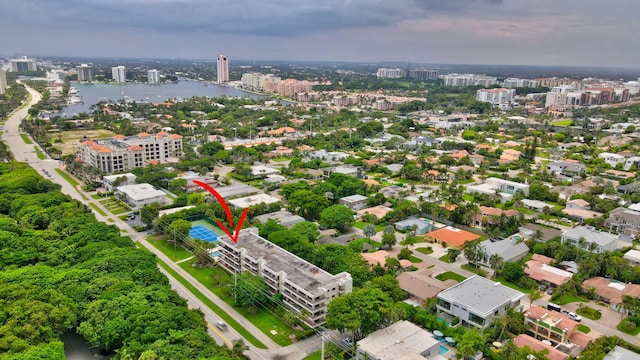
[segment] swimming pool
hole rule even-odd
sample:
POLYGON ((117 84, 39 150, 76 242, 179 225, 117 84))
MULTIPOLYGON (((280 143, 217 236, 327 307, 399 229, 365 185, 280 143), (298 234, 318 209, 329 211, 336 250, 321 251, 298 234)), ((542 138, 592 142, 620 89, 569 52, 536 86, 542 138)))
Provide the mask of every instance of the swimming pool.
POLYGON ((439 345, 439 354, 442 355, 443 355, 449 351, 450 350, 446 347, 442 345, 439 345))
POLYGON ((213 251, 209 253, 211 257, 215 257, 213 258, 217 257, 221 256, 221 255, 220 251, 213 251))

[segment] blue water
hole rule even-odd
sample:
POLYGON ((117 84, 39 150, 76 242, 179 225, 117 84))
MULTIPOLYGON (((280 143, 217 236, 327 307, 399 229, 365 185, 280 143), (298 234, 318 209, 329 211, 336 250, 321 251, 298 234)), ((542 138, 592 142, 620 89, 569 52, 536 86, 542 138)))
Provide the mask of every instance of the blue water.
POLYGON ((212 231, 204 226, 200 225, 197 225, 192 227, 189 232, 189 236, 193 238, 197 238, 201 240, 209 242, 216 242, 218 237, 217 234, 212 231))
POLYGON ((446 347, 442 345, 439 345, 439 354, 442 355, 443 355, 449 351, 450 350, 446 347))
POLYGON ((214 252, 210 252, 210 256, 215 258, 216 257, 222 256, 220 255, 222 254, 218 251, 212 251, 214 252))
POLYGON ((110 100, 117 101, 123 99, 130 99, 134 101, 141 101, 155 103, 162 102, 168 99, 175 98, 179 98, 186 99, 195 96, 200 96, 217 97, 221 96, 234 97, 246 97, 254 99, 262 98, 262 96, 243 91, 230 86, 221 86, 214 84, 207 84, 191 81, 179 81, 178 83, 158 84, 88 84, 72 83, 72 86, 76 88, 83 100, 83 103, 66 106, 63 110, 69 116, 83 112, 90 112, 90 106, 102 101, 110 100))

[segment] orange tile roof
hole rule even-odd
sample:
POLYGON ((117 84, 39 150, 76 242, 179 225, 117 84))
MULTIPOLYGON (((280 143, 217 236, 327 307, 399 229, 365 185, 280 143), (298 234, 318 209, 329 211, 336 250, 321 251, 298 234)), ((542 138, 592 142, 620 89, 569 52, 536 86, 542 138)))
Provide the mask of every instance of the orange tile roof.
POLYGON ((516 337, 515 342, 516 346, 520 348, 528 347, 533 350, 537 352, 541 351, 548 350, 548 354, 545 356, 550 360, 564 360, 570 356, 556 349, 550 345, 548 345, 528 335, 524 334, 521 334, 516 337))
POLYGON ((157 138, 163 137, 169 135, 169 133, 162 131, 160 133, 159 131, 156 135, 156 139, 157 138))
POLYGON ((87 140, 81 143, 80 144, 84 146, 90 146, 95 145, 97 144, 93 141, 91 140, 87 140))
POLYGON ((169 138, 174 139, 180 139, 183 137, 180 135, 176 134, 173 134, 169 135, 169 138))
POLYGON ((481 236, 467 231, 448 226, 425 234, 426 237, 434 239, 439 241, 444 242, 451 246, 457 247, 461 247, 465 242, 479 239, 481 236))
POLYGON ((133 146, 129 146, 128 149, 129 150, 133 151, 137 151, 144 150, 143 147, 142 147, 138 145, 131 145, 133 146))
POLYGON ((565 329, 570 334, 575 331, 579 324, 575 321, 570 318, 566 315, 556 311, 546 309, 539 306, 533 305, 525 312, 525 316, 530 319, 539 320, 543 320, 550 316, 553 319, 555 324, 554 326, 560 329, 565 329))
POLYGON ((148 163, 152 165, 156 165, 160 163, 159 160, 149 160, 148 163))
POLYGON ((120 134, 116 135, 115 134, 114 139, 123 139, 127 138, 127 136, 120 134))
POLYGON ((103 153, 109 153, 113 151, 112 149, 105 147, 100 147, 98 150, 98 152, 103 153))
POLYGON ((137 136, 142 137, 148 137, 151 135, 145 132, 140 132, 142 133, 138 133, 137 136))

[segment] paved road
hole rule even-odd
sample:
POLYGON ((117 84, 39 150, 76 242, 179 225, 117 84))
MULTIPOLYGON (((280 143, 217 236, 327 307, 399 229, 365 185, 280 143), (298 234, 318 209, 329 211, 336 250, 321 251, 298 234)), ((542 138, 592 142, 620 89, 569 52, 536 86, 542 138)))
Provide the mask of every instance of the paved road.
MULTIPOLYGON (((314 350, 319 348, 321 343, 320 338, 314 336, 284 348, 279 346, 231 307, 212 293, 185 271, 154 247, 147 242, 143 234, 139 234, 124 221, 120 220, 117 216, 103 216, 94 210, 94 214, 99 221, 115 225, 123 231, 123 235, 127 235, 147 248, 166 263, 175 271, 192 283, 197 289, 219 306, 268 347, 267 350, 257 349, 245 340, 250 349, 246 354, 253 360, 264 360, 271 359, 294 360, 301 359, 314 350)), ((62 192, 87 205, 93 204, 109 215, 110 213, 104 206, 70 184, 59 174, 55 171, 60 165, 57 160, 49 159, 39 160, 34 150, 35 143, 30 145, 25 143, 20 136, 20 123, 28 114, 28 109, 41 99, 41 95, 31 88, 26 87, 33 98, 28 105, 12 114, 5 123, 2 138, 10 148, 16 160, 26 162, 46 178, 62 186, 62 192)), ((221 331, 212 325, 221 320, 217 315, 174 278, 170 275, 163 271, 167 276, 172 287, 181 297, 185 298, 191 308, 199 308, 204 314, 209 326, 209 333, 220 344, 231 345, 235 340, 243 338, 234 329, 230 328, 225 331, 221 331)))

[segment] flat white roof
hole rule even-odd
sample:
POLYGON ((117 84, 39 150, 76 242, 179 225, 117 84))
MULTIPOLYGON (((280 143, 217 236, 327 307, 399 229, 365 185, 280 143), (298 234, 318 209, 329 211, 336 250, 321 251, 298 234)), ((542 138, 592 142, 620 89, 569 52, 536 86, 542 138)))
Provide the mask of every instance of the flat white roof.
POLYGON ((255 195, 226 201, 230 204, 238 208, 247 208, 254 205, 262 203, 269 204, 275 203, 281 201, 280 199, 274 196, 266 194, 259 194, 255 195))
POLYGON ((525 294, 493 281, 477 275, 475 275, 460 283, 439 293, 437 297, 452 303, 457 303, 467 307, 469 311, 474 313, 479 316, 486 316, 493 312, 497 308, 508 302, 513 302, 525 296, 525 294))
POLYGON ((126 173, 122 174, 119 174, 102 176, 104 177, 102 178, 112 182, 119 178, 124 176, 128 178, 126 179, 131 179, 131 178, 135 179, 136 177, 137 176, 131 173, 126 173))
POLYGON ((368 336, 357 343, 359 349, 378 359, 409 360, 425 360, 423 353, 430 351, 434 353, 429 354, 428 359, 435 359, 439 349, 438 342, 431 333, 406 320, 397 322, 385 328, 375 331, 368 336))
POLYGON ((161 196, 167 196, 163 191, 157 190, 151 185, 147 183, 142 183, 144 184, 125 185, 117 187, 116 190, 125 194, 129 198, 136 201, 140 201, 161 196))
POLYGON ((633 261, 640 262, 640 251, 638 250, 629 250, 628 252, 624 254, 623 258, 629 260, 633 261))

